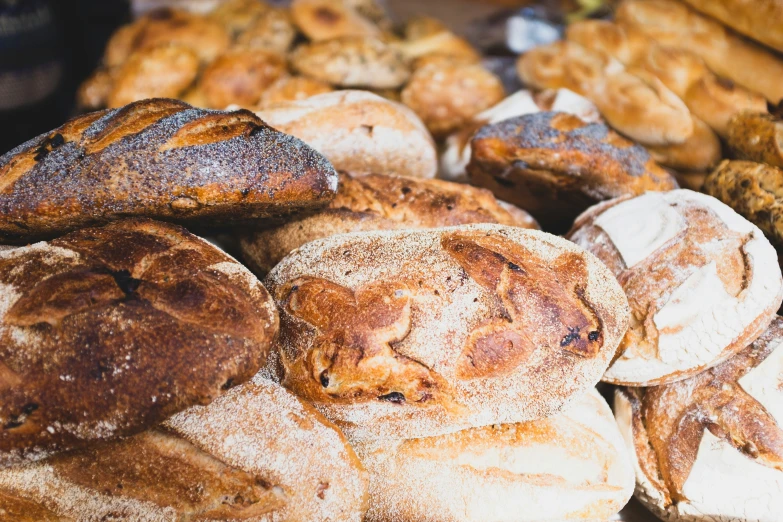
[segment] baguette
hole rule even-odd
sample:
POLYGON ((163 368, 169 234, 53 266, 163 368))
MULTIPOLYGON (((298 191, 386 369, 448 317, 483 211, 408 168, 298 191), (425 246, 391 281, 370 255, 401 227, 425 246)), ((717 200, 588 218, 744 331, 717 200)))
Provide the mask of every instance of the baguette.
POLYGON ((718 20, 735 30, 778 51, 783 52, 783 35, 781 31, 780 22, 783 18, 783 4, 778 0, 683 0, 694 8, 709 16, 718 20))

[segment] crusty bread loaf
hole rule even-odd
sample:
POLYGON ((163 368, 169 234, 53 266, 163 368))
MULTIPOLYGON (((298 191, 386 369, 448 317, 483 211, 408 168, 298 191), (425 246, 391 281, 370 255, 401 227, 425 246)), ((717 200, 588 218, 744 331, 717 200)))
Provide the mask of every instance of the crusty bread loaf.
POLYGON ((340 432, 313 409, 276 384, 257 375, 252 381, 232 390, 209 405, 195 407, 178 414, 160 427, 123 440, 99 444, 89 448, 51 457, 40 463, 0 471, 0 513, 20 505, 43 511, 48 516, 31 520, 82 521, 102 520, 125 521, 167 521, 243 520, 257 522, 361 522, 367 506, 367 474, 340 432))
POLYGON ((706 513, 715 522, 752 521, 775 522, 783 511, 783 347, 783 320, 778 316, 760 338, 726 362, 685 381, 653 388, 619 390, 615 400, 615 414, 634 464, 637 480, 636 496, 660 517, 673 522, 703 520, 706 513))
POLYGON ((380 36, 381 31, 372 21, 363 16, 345 0, 292 0, 291 5, 291 12, 295 22, 301 31, 311 40, 316 41, 327 40, 347 36, 368 36, 375 37, 380 36))
POLYGON ((281 310, 281 337, 270 362, 285 385, 320 409, 326 416, 353 435, 363 433, 400 438, 430 436, 474 426, 534 419, 554 414, 597 382, 613 357, 627 323, 627 304, 620 288, 608 270, 593 257, 563 239, 534 230, 485 224, 427 230, 364 232, 333 236, 306 244, 281 261, 265 279, 281 310))
POLYGON ((284 57, 276 52, 250 48, 241 48, 232 50, 219 56, 205 68, 198 83, 198 87, 203 94, 210 108, 224 109, 231 104, 236 104, 242 107, 253 107, 258 104, 264 90, 279 78, 286 72, 286 61, 284 57))
POLYGON ((242 259, 259 274, 265 274, 287 255, 307 242, 341 233, 376 230, 431 228, 474 223, 491 223, 528 228, 538 228, 537 223, 529 214, 513 206, 496 200, 489 190, 440 180, 430 180, 380 175, 370 175, 359 178, 341 175, 338 195, 326 209, 314 215, 294 220, 274 229, 256 231, 241 238, 242 259))
POLYGON ((413 439, 356 439, 351 441, 370 474, 370 505, 365 521, 370 522, 426 521, 437 522, 537 522, 545 520, 564 522, 593 520, 604 521, 619 511, 632 495, 634 482, 633 468, 610 409, 604 400, 594 389, 572 404, 566 411, 550 418, 518 424, 499 424, 473 428, 451 434, 413 439))
POLYGON ((625 290, 632 312, 630 326, 620 347, 619 356, 604 376, 604 381, 632 386, 651 386, 669 383, 687 378, 719 363, 738 352, 759 336, 769 324, 783 299, 783 282, 775 250, 757 227, 713 197, 686 190, 661 193, 649 193, 633 198, 622 198, 597 205, 578 218, 568 238, 597 255, 615 274, 625 290))
POLYGON ((279 103, 298 101, 317 95, 332 92, 333 88, 329 84, 303 76, 298 76, 284 75, 264 90, 259 101, 259 109, 267 108, 279 103))
POLYGON ((718 20, 737 31, 777 50, 783 52, 783 35, 781 31, 780 22, 783 18, 783 4, 778 0, 723 0, 719 1, 707 0, 683 0, 694 8, 718 20))
POLYGON ((728 143, 733 152, 740 158, 768 164, 775 167, 783 168, 783 123, 779 115, 773 115, 768 113, 752 112, 745 112, 735 115, 729 123, 728 136, 728 143))
POLYGON ((269 7, 258 16, 247 28, 238 35, 234 44, 235 48, 262 50, 283 54, 288 52, 296 38, 297 32, 288 9, 276 7, 269 7))
POLYGON ((567 229, 577 215, 595 202, 627 194, 640 194, 649 190, 668 190, 678 187, 674 178, 655 163, 645 149, 624 139, 600 123, 588 123, 575 116, 566 113, 542 112, 517 117, 484 127, 477 132, 472 141, 472 156, 468 168, 472 183, 490 189, 498 197, 527 210, 547 228, 567 229))
POLYGON ((83 229, 52 241, 0 251, 0 421, 0 467, 26 459, 40 459, 49 453, 139 432, 192 405, 207 403, 229 388, 251 378, 263 364, 278 328, 277 312, 267 291, 247 269, 213 246, 177 226, 148 220, 125 220, 101 228, 83 229))
POLYGON ((360 176, 373 173, 424 178, 434 177, 437 171, 437 152, 432 138, 422 122, 413 111, 401 104, 387 100, 366 91, 345 90, 310 97, 304 100, 278 104, 262 109, 256 113, 264 122, 283 132, 297 137, 324 155, 338 171, 360 176))
POLYGON ((700 173, 703 175, 716 166, 722 157, 722 146, 718 136, 707 123, 694 116, 693 118, 694 126, 693 134, 682 144, 672 144, 660 146, 647 145, 646 148, 654 160, 672 169, 676 169, 675 178, 682 172, 700 173))
POLYGON ((735 34, 718 22, 694 11, 676 0, 624 0, 616 9, 616 20, 623 25, 636 28, 666 46, 686 49, 699 55, 713 72, 719 76, 727 78, 748 89, 760 93, 773 103, 778 103, 783 97, 783 61, 774 53, 735 34))
POLYGON ((323 207, 333 197, 337 187, 336 173, 326 159, 296 138, 277 132, 248 111, 224 112, 201 110, 175 100, 155 99, 134 103, 117 110, 92 113, 71 120, 60 127, 20 145, 0 158, 0 241, 24 242, 127 216, 145 216, 197 225, 214 226, 275 218, 301 210, 323 207))
POLYGON ((270 6, 264 1, 254 0, 220 0, 217 6, 207 14, 210 19, 219 23, 233 36, 240 34, 246 30, 260 17, 270 10, 270 6))

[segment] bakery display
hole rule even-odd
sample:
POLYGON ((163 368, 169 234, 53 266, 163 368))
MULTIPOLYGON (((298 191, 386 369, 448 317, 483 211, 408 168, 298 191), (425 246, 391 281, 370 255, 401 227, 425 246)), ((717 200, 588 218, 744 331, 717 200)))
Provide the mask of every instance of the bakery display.
POLYGON ((247 269, 213 246, 177 226, 148 220, 125 220, 100 228, 83 229, 48 242, 0 251, 0 388, 4 397, 0 405, 0 467, 43 458, 52 453, 137 433, 192 405, 208 403, 228 389, 251 378, 264 363, 278 328, 278 314, 268 292, 247 269))
POLYGON ((337 183, 336 173, 324 157, 297 139, 274 130, 249 111, 220 112, 196 109, 182 102, 164 99, 153 99, 134 103, 117 110, 92 113, 71 120, 55 130, 28 141, 0 157, 0 240, 4 242, 24 242, 129 216, 142 216, 209 227, 277 218, 299 211, 324 207, 334 196, 337 183))
POLYGON ((708 512, 711 520, 725 522, 737 520, 775 521, 783 510, 783 392, 783 383, 780 370, 783 365, 783 320, 778 316, 761 337, 724 363, 687 380, 644 390, 620 388, 615 399, 615 414, 634 464, 637 484, 635 496, 663 520, 680 521, 700 520, 708 512))
POLYGON ((559 229, 568 228, 578 214, 595 202, 625 195, 636 195, 655 190, 669 190, 677 188, 677 183, 670 174, 657 165, 645 149, 626 140, 600 123, 589 123, 571 114, 552 112, 541 112, 520 116, 482 127, 471 140, 472 156, 467 168, 472 183, 490 189, 498 197, 526 209, 547 228, 559 229))
POLYGON ((775 250, 759 229, 715 198, 686 189, 617 199, 594 206, 578 218, 568 237, 603 261, 617 277, 626 293, 631 310, 631 321, 618 355, 604 376, 604 381, 632 386, 652 386, 671 383, 694 375, 716 365, 740 351, 765 330, 783 301, 783 281, 775 250))
POLYGON ((338 234, 362 231, 444 227, 475 223, 491 223, 528 228, 538 228, 536 221, 527 213, 511 205, 495 199, 491 192, 476 187, 439 180, 428 180, 375 174, 356 178, 342 173, 338 194, 328 207, 316 214, 291 221, 279 227, 250 233, 240 240, 243 260, 260 275, 268 272, 288 254, 301 246, 314 240, 338 234))

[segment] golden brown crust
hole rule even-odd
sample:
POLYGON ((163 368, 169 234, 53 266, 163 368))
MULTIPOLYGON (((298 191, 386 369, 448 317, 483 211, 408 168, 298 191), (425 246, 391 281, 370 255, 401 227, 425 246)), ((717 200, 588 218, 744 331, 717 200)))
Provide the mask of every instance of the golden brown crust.
POLYGON ((253 107, 257 105, 264 90, 268 87, 286 72, 286 65, 285 58, 276 52, 259 49, 234 49, 220 56, 206 67, 199 81, 199 88, 211 108, 222 110, 232 104, 236 104, 242 107, 253 107))
POLYGON ((491 223, 528 228, 538 228, 534 220, 521 209, 502 207, 489 191, 467 185, 437 180, 426 180, 375 174, 356 178, 342 174, 338 194, 327 209, 317 214, 292 221, 276 229, 258 231, 242 238, 241 246, 244 258, 258 274, 265 274, 289 253, 307 242, 337 234, 360 231, 442 227, 474 223, 491 223))
POLYGON ((289 10, 281 8, 270 8, 263 13, 241 33, 237 37, 235 47, 266 50, 283 54, 290 49, 297 35, 297 31, 293 24, 289 10))
POLYGON ((345 0, 294 0, 291 4, 291 14, 298 27, 310 40, 321 41, 348 36, 367 37, 376 37, 380 36, 381 31, 374 23, 359 12, 345 0))
POLYGON ((90 111, 105 108, 114 84, 114 80, 113 75, 116 74, 116 68, 114 71, 106 69, 97 69, 94 73, 81 84, 77 92, 77 105, 80 110, 90 111))
POLYGON ((517 117, 484 127, 478 131, 471 142, 472 154, 468 169, 473 183, 491 190, 498 197, 529 211, 546 227, 567 228, 577 215, 595 202, 627 194, 640 194, 650 190, 669 190, 677 186, 676 181, 653 161, 645 149, 621 137, 602 124, 588 124, 577 117, 566 113, 542 112, 517 117))
POLYGON ((0 405, 0 467, 24 458, 40 458, 42 452, 80 447, 90 442, 136 433, 192 405, 207 403, 227 389, 248 379, 262 366, 277 329, 277 314, 266 290, 249 272, 227 255, 177 226, 146 220, 125 220, 104 227, 77 231, 47 243, 17 248, 0 254, 0 310, 0 386, 4 399, 0 405))
POLYGON ((230 113, 197 109, 176 100, 154 99, 137 102, 117 110, 88 114, 70 121, 51 132, 33 139, 0 157, 0 213, 7 217, 0 224, 0 240, 17 242, 49 236, 83 226, 102 223, 125 216, 145 216, 186 223, 214 226, 272 218, 326 205, 336 191, 336 174, 325 158, 296 139, 273 130, 250 112, 238 111, 230 113))
POLYGON ((783 4, 775 0, 725 0, 718 2, 707 0, 684 0, 694 8, 709 16, 717 19, 731 28, 773 48, 783 52, 783 40, 778 23, 783 17, 783 4))
POLYGON ((775 167, 783 168, 783 124, 778 115, 764 113, 744 112, 735 115, 730 121, 728 131, 728 143, 730 147, 740 158, 768 164, 775 167))
POLYGON ((660 146, 647 145, 646 148, 654 160, 667 167, 680 171, 705 173, 714 167, 722 159, 722 149, 721 142, 717 134, 703 121, 697 117, 693 116, 694 131, 688 139, 682 144, 672 144, 660 146))
POLYGON ((290 76, 286 75, 281 77, 276 81, 264 90, 259 101, 259 108, 269 107, 281 103, 302 100, 319 94, 323 94, 334 91, 330 84, 302 76, 290 76))
POLYGON ((210 19, 222 25, 232 36, 237 37, 247 30, 260 18, 273 9, 265 1, 257 0, 224 0, 212 11, 207 15, 210 19))

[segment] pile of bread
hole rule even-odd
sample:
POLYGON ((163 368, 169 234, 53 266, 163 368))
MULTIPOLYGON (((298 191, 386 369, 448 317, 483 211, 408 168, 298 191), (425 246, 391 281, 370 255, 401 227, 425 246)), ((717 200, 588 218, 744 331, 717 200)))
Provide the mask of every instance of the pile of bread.
MULTIPOLYGON (((519 72, 535 88, 499 101, 466 71, 484 71, 470 45, 426 19, 411 22, 404 40, 392 34, 385 16, 367 1, 293 1, 290 12, 253 1, 228 0, 210 12, 150 14, 117 32, 106 52, 105 67, 82 92, 101 93, 100 104, 127 106, 89 112, 0 156, 0 521, 609 522, 634 496, 663 520, 778 521, 783 512, 783 275, 773 245, 783 239, 776 190, 782 165, 776 121, 752 86, 731 87, 696 46, 672 50, 663 38, 636 27, 677 27, 654 16, 688 16, 688 27, 721 27, 728 49, 771 53, 672 0, 625 0, 615 22, 579 22, 568 29, 569 41, 538 49, 520 57, 519 72), (309 39, 287 58, 307 56, 332 88, 364 87, 384 90, 309 91, 313 79, 281 72, 278 104, 261 99, 275 89, 238 87, 219 102, 253 109, 210 110, 170 98, 210 91, 207 72, 224 57, 241 51, 263 58, 289 49, 300 30, 309 39), (709 146, 727 139, 731 151, 751 161, 726 161, 708 177, 705 190, 719 198, 677 187, 680 174, 660 165, 703 171, 714 164, 709 146), (182 71, 153 55, 196 56, 195 75, 171 91, 155 91, 182 71), (384 60, 401 53, 405 79, 395 86, 366 83, 385 80, 397 71, 384 60), (691 77, 661 56, 702 65, 691 77), (279 50, 250 46, 291 34, 279 50), (702 167, 684 166, 698 156, 711 157, 702 167), (386 89, 403 87, 401 104, 386 89)), ((240 59, 225 68, 243 72, 270 71, 240 59)), ((759 91, 775 87, 762 75, 753 76, 759 91)))

